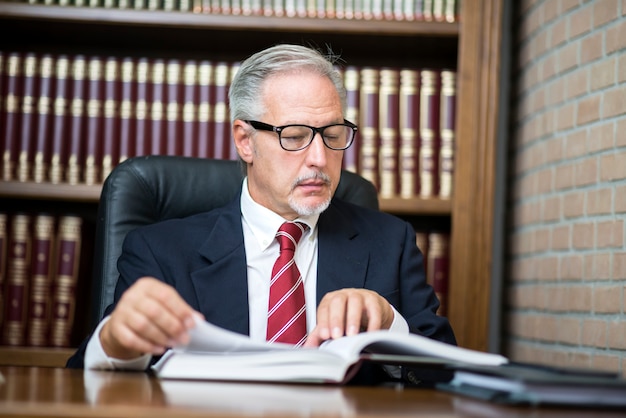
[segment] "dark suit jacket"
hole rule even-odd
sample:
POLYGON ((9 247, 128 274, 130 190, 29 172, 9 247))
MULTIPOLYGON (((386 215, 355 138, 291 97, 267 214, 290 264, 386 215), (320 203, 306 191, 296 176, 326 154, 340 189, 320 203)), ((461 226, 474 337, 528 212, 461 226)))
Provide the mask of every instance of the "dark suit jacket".
MULTIPOLYGON (((115 293, 115 300, 141 276, 154 276, 173 286, 193 308, 203 313, 207 321, 224 328, 243 334, 249 334, 247 272, 239 196, 225 207, 183 219, 170 220, 137 229, 128 234, 118 264, 120 274, 115 293)), ((423 266, 423 256, 416 247, 414 230, 410 224, 393 216, 334 199, 329 208, 320 215, 318 226, 318 259, 317 304, 327 292, 343 288, 365 288, 375 291, 389 301, 407 321, 412 332, 450 343, 455 344, 454 336, 447 319, 435 314, 439 304, 432 288, 426 284, 423 266)), ((68 363, 68 367, 83 367, 85 341, 68 363)))

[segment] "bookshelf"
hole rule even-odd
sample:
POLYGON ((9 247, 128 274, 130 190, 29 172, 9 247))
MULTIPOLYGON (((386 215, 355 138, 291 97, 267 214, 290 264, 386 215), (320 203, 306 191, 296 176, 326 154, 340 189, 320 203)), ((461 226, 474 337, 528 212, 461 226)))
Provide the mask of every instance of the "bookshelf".
MULTIPOLYGON (((495 172, 496 138, 502 4, 497 0, 464 0, 458 23, 410 21, 360 20, 215 15, 177 12, 126 10, 80 7, 44 6, 0 1, 0 48, 40 52, 89 53, 142 56, 168 56, 184 58, 214 57, 237 60, 267 46, 280 42, 302 43, 320 46, 329 45, 350 65, 390 65, 454 67, 457 71, 457 110, 454 189, 452 199, 381 199, 381 209, 397 215, 423 219, 426 223, 430 217, 444 218, 451 229, 448 315, 461 346, 481 350, 487 350, 488 336, 495 172)), ((55 185, 13 181, 0 181, 0 205, 11 208, 41 204, 59 211, 77 207, 95 216, 101 185, 55 185)), ((60 365, 73 350, 28 349, 1 347, 0 354, 5 362, 19 364, 60 365)))

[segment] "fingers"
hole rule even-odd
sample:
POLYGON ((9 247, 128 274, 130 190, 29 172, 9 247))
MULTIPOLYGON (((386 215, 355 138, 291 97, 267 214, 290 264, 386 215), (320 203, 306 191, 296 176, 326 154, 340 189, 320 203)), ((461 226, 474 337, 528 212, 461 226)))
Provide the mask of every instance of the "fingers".
POLYGON ((109 320, 103 327, 100 336, 103 347, 108 356, 123 359, 134 358, 144 353, 161 354, 169 347, 179 344, 187 344, 189 337, 188 332, 194 325, 194 315, 200 315, 189 306, 171 286, 153 278, 141 278, 125 292, 118 303, 109 320))
POLYGON ((393 312, 388 302, 375 292, 364 289, 343 289, 326 294, 321 301, 317 311, 317 326, 310 334, 304 346, 313 346, 318 345, 325 340, 338 338, 347 335, 354 335, 362 331, 371 331, 390 328, 393 317, 393 312))

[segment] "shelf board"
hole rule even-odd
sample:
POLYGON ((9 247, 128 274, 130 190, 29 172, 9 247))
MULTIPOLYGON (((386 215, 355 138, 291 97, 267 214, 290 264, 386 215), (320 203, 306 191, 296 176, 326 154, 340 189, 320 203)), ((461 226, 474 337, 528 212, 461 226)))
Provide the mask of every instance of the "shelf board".
POLYGON ((12 181, 0 181, 0 197, 17 198, 44 200, 56 200, 80 202, 99 202, 102 185, 91 185, 79 184, 75 185, 26 182, 12 181))
POLYGON ((379 199, 380 205, 380 210, 386 212, 401 215, 444 215, 449 216, 453 212, 451 211, 452 205, 451 200, 443 199, 403 198, 389 198, 385 199, 379 199))
POLYGON ((457 37, 459 33, 459 22, 440 22, 346 19, 338 19, 295 17, 226 15, 173 11, 175 12, 159 11, 133 10, 80 7, 33 5, 22 3, 0 2, 0 16, 4 18, 99 24, 193 28, 229 31, 234 30, 297 32, 340 34, 370 34, 374 32, 380 36, 407 36, 426 35, 430 37, 457 37))
POLYGON ((54 367, 64 367, 68 358, 75 352, 75 349, 65 348, 48 348, 44 347, 40 348, 26 347, 0 347, 0 365, 21 366, 54 367))

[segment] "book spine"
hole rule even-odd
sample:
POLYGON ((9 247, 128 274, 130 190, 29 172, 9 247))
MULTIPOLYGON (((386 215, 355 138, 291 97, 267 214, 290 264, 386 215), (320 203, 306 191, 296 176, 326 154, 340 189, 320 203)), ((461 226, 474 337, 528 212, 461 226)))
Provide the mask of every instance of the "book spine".
POLYGON ((17 162, 16 175, 18 181, 25 182, 31 180, 31 171, 33 163, 32 153, 34 147, 35 123, 36 119, 35 114, 35 110, 37 95, 38 79, 38 58, 36 54, 32 53, 26 53, 24 57, 24 65, 22 70, 23 76, 23 89, 21 105, 21 126, 19 130, 19 153, 17 162))
POLYGON ((443 233, 431 232, 429 237, 427 282, 431 283, 440 302, 437 314, 443 316, 447 315, 448 286, 449 276, 449 236, 443 233))
POLYGON ((135 80, 135 61, 131 58, 127 57, 122 60, 121 69, 121 99, 119 117, 120 130, 119 141, 119 163, 135 155, 135 141, 140 136, 136 131, 137 117, 135 111, 135 105, 139 105, 135 80))
MULTIPOLYGON (((355 66, 347 66, 343 73, 343 77, 347 95, 346 100, 347 107, 346 110, 346 119, 354 123, 359 123, 359 112, 360 78, 360 69, 355 66)), ((351 146, 344 153, 344 159, 343 161, 344 169, 355 173, 359 173, 359 154, 360 144, 358 140, 355 140, 351 146)))
POLYGON ((215 67, 215 101, 213 109, 213 122, 214 126, 213 145, 213 158, 220 159, 228 159, 229 154, 228 150, 229 145, 226 138, 230 138, 230 133, 228 119, 228 114, 227 99, 229 83, 230 65, 226 62, 218 62, 215 67))
POLYGON ((429 244, 428 246, 429 240, 429 232, 422 230, 418 230, 416 233, 416 244, 422 255, 424 271, 426 275, 428 282, 428 266, 429 244))
POLYGON ((182 138, 181 109, 182 97, 181 89, 183 82, 180 62, 175 59, 168 61, 166 72, 167 94, 166 121, 166 137, 167 146, 166 153, 169 155, 182 155, 182 138))
POLYGON ((70 107, 69 153, 67 160, 67 170, 66 181, 70 184, 74 185, 80 182, 82 171, 81 165, 83 161, 83 140, 85 129, 85 111, 87 64, 86 57, 79 55, 74 58, 71 71, 72 85, 72 95, 70 107))
POLYGON ((68 80, 70 68, 70 62, 68 56, 62 55, 56 58, 55 73, 56 86, 53 107, 53 119, 52 144, 49 173, 49 181, 54 184, 58 184, 62 182, 65 169, 65 162, 63 158, 66 153, 65 149, 67 136, 69 131, 68 121, 69 109, 69 84, 68 80))
POLYGON ((152 93, 152 97, 150 101, 150 133, 149 137, 150 141, 150 154, 155 155, 161 155, 165 153, 166 149, 164 126, 165 88, 165 62, 161 59, 157 59, 152 63, 151 80, 150 84, 152 93))
POLYGON ((379 119, 379 73, 378 69, 366 67, 361 69, 360 108, 361 113, 360 132, 361 143, 360 154, 360 159, 361 175, 366 179, 373 183, 377 188, 379 187, 378 172, 378 149, 379 143, 378 139, 379 133, 378 125, 379 119))
POLYGON ((108 57, 105 64, 104 85, 103 134, 102 169, 100 182, 103 182, 108 176, 119 159, 120 121, 119 109, 120 103, 120 67, 117 57, 108 57))
POLYGON ((441 72, 440 133, 439 178, 439 197, 443 199, 451 199, 453 190, 454 157, 455 141, 456 100, 456 73, 453 71, 445 70, 441 72))
POLYGON ((53 287, 52 310, 50 344, 55 347, 69 347, 71 343, 71 333, 75 315, 76 296, 75 292, 78 278, 78 271, 81 247, 81 237, 82 219, 77 216, 60 216, 56 242, 56 270, 53 287))
POLYGON ((7 262, 8 255, 7 251, 8 239, 8 223, 7 214, 4 212, 0 212, 0 330, 3 329, 6 297, 5 290, 8 260, 7 262))
POLYGON ((140 58, 136 65, 136 96, 137 98, 135 110, 135 117, 136 121, 135 130, 136 134, 134 156, 142 156, 149 153, 149 125, 148 114, 149 116, 150 90, 148 84, 150 79, 151 63, 145 58, 140 58))
POLYGON ((183 150, 183 156, 192 157, 198 155, 196 140, 197 136, 197 115, 198 93, 198 64, 194 61, 187 61, 184 66, 183 75, 184 92, 182 116, 183 126, 182 130, 183 150))
POLYGON ((103 131, 103 90, 104 86, 103 77, 104 69, 101 57, 95 56, 89 58, 87 74, 88 84, 88 93, 87 93, 85 133, 86 151, 84 166, 84 179, 86 184, 91 185, 98 183, 102 161, 103 131))
POLYGON ((33 180, 38 183, 46 181, 50 154, 50 145, 52 134, 52 101, 55 85, 55 74, 54 70, 55 64, 55 59, 51 54, 46 54, 41 57, 39 73, 40 75, 40 89, 39 98, 37 104, 37 116, 36 149, 34 157, 33 176, 33 180))
POLYGON ((50 322, 50 311, 53 251, 54 247, 54 232, 55 218, 50 215, 40 214, 34 218, 33 227, 32 250, 30 277, 30 299, 28 305, 28 315, 26 345, 39 347, 47 345, 47 340, 50 322))
POLYGON ((23 86, 21 70, 22 64, 22 56, 18 53, 9 53, 7 60, 7 83, 5 104, 4 127, 2 134, 5 145, 3 155, 3 169, 2 176, 3 180, 8 181, 15 180, 16 176, 15 169, 17 164, 18 142, 18 138, 21 115, 20 111, 22 90, 23 86))
POLYGON ((421 75, 420 104, 420 156, 419 160, 420 174, 420 197, 425 198, 430 198, 435 197, 438 193, 437 181, 438 177, 439 119, 439 98, 440 92, 438 72, 433 70, 422 70, 421 75))
POLYGON ((457 0, 446 0, 446 2, 444 12, 445 21, 452 23, 458 20, 458 15, 457 0))
POLYGON ((238 160, 239 158, 238 152, 235 145, 230 122, 230 116, 228 98, 228 91, 232 82, 238 71, 241 65, 241 62, 233 62, 230 67, 230 71, 229 80, 228 86, 226 94, 226 124, 225 135, 226 147, 229 151, 228 159, 233 160, 238 160))
POLYGON ((419 71, 412 69, 402 69, 400 75, 401 79, 400 84, 399 102, 400 125, 399 166, 400 186, 400 197, 405 198, 411 198, 419 195, 419 166, 418 162, 419 150, 419 132, 420 104, 419 71))
POLYGON ((201 158, 212 158, 211 142, 214 137, 213 114, 213 109, 215 101, 215 77, 214 64, 210 61, 201 61, 199 65, 198 80, 199 92, 197 112, 198 125, 197 156, 201 158))
POLYGON ((379 190, 380 197, 385 198, 391 198, 396 196, 398 183, 397 158, 399 122, 399 74, 398 70, 390 68, 382 68, 380 72, 379 103, 380 131, 379 164, 380 185, 379 190))
POLYGON ((11 220, 11 229, 8 247, 8 268, 6 288, 6 301, 4 317, 4 326, 2 336, 2 344, 10 346, 22 346, 25 342, 25 332, 27 320, 27 308, 29 291, 28 284, 28 278, 31 253, 31 237, 30 233, 31 215, 20 213, 14 215, 11 220))

